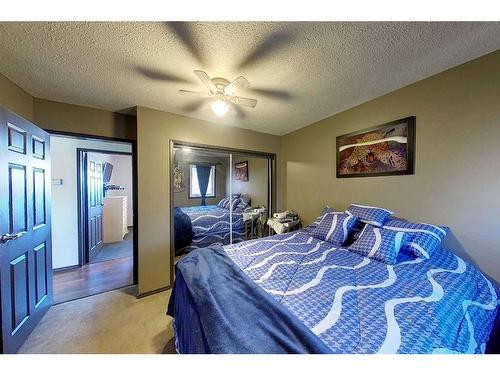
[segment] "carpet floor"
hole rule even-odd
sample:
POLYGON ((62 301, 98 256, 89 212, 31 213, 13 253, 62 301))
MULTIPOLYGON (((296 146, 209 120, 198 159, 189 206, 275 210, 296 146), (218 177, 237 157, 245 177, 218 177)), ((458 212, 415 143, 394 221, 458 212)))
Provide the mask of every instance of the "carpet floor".
POLYGON ((47 313, 20 349, 18 353, 68 353, 77 354, 82 353, 91 354, 148 353, 175 353, 172 319, 165 314, 170 290, 139 299, 135 298, 136 286, 121 289, 53 306, 47 313))

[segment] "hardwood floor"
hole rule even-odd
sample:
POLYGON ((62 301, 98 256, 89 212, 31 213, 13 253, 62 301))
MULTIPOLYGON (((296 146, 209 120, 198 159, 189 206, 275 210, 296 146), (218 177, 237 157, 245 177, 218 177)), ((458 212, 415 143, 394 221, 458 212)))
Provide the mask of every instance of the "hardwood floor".
POLYGON ((80 268, 58 271, 54 271, 53 281, 54 289, 54 304, 60 303, 92 295, 128 286, 133 284, 133 257, 126 257, 95 263, 87 264, 80 268))

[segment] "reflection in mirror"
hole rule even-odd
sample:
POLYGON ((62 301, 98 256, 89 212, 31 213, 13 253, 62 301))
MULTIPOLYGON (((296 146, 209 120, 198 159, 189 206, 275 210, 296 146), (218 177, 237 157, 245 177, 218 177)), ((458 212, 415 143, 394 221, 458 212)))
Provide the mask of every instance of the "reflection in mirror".
POLYGON ((187 147, 174 147, 173 182, 174 232, 175 255, 179 255, 196 248, 209 246, 215 243, 230 244, 230 210, 219 204, 229 193, 226 191, 230 154, 209 150, 203 150, 187 147))
POLYGON ((195 249, 206 247, 216 244, 227 245, 264 236, 268 212, 267 208, 269 199, 269 163, 267 158, 245 154, 246 155, 231 154, 219 150, 181 146, 175 146, 173 150, 172 185, 175 255, 179 256, 195 249))
POLYGON ((232 162, 231 191, 235 200, 240 202, 235 205, 236 209, 233 215, 234 220, 242 219, 243 226, 233 230, 233 243, 239 240, 248 240, 263 237, 267 231, 265 229, 268 216, 269 184, 269 180, 268 159, 263 157, 244 154, 238 154, 234 153, 232 156, 232 162))

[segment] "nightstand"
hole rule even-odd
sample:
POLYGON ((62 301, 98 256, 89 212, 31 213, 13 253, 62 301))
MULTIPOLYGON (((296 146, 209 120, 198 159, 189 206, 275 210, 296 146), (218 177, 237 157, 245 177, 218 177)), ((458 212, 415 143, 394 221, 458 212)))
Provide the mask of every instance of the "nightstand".
POLYGON ((280 219, 271 218, 267 220, 267 224, 269 229, 269 235, 273 234, 272 232, 279 234, 291 232, 302 228, 302 222, 300 218, 292 221, 284 221, 280 219))
POLYGON ((265 207, 260 207, 243 212, 243 220, 245 224, 245 232, 246 240, 248 240, 263 237, 263 229, 265 221, 266 211, 265 207))

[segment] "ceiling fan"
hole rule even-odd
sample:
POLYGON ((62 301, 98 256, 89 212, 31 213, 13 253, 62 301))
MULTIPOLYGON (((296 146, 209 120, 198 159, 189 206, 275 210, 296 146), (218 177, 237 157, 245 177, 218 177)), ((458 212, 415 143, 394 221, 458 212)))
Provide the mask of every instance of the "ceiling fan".
POLYGON ((231 82, 226 79, 218 77, 210 78, 206 72, 199 70, 193 70, 194 73, 208 89, 208 92, 198 92, 186 90, 179 90, 179 94, 207 98, 212 98, 216 99, 210 104, 211 109, 216 115, 221 116, 225 115, 230 108, 230 103, 237 105, 254 108, 257 104, 257 100, 255 99, 243 97, 235 95, 235 89, 240 88, 249 88, 249 81, 241 75, 231 82))

